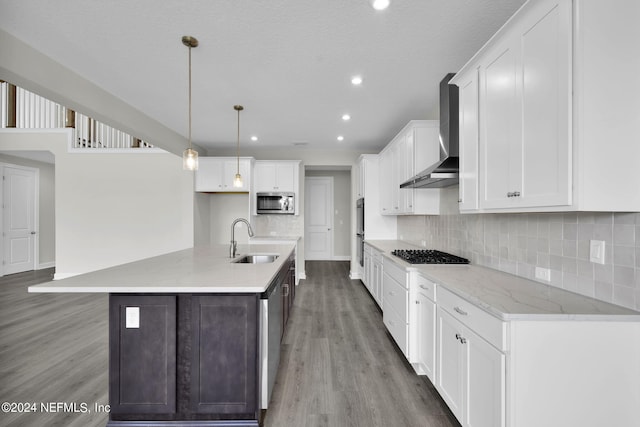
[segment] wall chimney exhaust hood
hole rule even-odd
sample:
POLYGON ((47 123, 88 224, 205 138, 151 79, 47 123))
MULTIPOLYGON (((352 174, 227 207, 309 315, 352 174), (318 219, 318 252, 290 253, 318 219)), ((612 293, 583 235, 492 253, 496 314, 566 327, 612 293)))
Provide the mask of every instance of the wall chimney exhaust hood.
POLYGON ((459 162, 458 113, 458 86, 447 84, 456 73, 448 73, 440 83, 440 100, 439 104, 440 112, 440 132, 439 136, 440 152, 440 160, 400 185, 400 188, 441 188, 457 184, 459 181, 459 162))

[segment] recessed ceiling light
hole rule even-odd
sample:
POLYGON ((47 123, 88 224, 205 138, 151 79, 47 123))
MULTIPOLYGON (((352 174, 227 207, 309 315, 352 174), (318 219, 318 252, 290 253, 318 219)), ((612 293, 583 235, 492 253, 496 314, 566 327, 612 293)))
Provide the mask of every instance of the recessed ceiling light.
POLYGON ((349 121, 351 118, 352 117, 348 114, 344 114, 342 117, 343 120, 345 121, 349 121))
POLYGON ((251 141, 258 141, 258 137, 256 136, 251 136, 251 141))
POLYGON ((352 84, 358 86, 356 85, 361 85, 363 81, 363 78, 360 76, 353 76, 351 80, 351 82, 352 84))
POLYGON ((342 136, 338 136, 337 139, 339 141, 343 141, 344 139, 344 137, 342 136))
POLYGON ((389 6, 390 2, 389 0, 372 0, 371 3, 374 9, 379 10, 383 10, 387 8, 389 6))

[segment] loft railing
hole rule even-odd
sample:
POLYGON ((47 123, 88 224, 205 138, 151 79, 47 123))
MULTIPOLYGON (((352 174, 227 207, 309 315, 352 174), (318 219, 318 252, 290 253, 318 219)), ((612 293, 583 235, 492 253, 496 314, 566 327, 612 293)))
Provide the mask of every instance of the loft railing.
POLYGON ((128 134, 68 108, 7 82, 1 81, 0 86, 0 128, 42 129, 61 128, 75 128, 72 149, 138 149, 153 148, 152 145, 128 134))

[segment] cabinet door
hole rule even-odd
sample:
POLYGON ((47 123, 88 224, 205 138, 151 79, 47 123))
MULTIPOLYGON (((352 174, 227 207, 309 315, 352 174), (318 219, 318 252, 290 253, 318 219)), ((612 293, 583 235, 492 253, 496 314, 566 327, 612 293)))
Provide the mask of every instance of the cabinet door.
POLYGON ((416 322, 417 326, 416 331, 416 351, 418 370, 421 374, 425 374, 433 382, 435 382, 435 352, 436 344, 435 340, 436 322, 436 305, 422 292, 418 291, 416 302, 416 322))
POLYGON ((364 262, 363 271, 364 275, 362 280, 365 285, 371 294, 371 279, 372 281, 371 274, 371 256, 368 247, 365 247, 363 258, 364 258, 364 262))
MULTIPOLYGON (((402 157, 402 171, 398 185, 414 176, 416 174, 414 161, 415 147, 415 129, 411 129, 402 140, 403 142, 400 150, 402 157)), ((403 213, 414 213, 414 189, 410 188, 399 189, 402 194, 401 195, 402 204, 401 209, 403 213)))
POLYGON ((275 191, 277 187, 276 176, 276 164, 272 162, 256 162, 254 169, 255 177, 254 175, 255 192, 271 192, 275 191))
POLYGON ((478 71, 475 67, 462 77, 459 83, 459 152, 460 168, 459 191, 459 206, 460 210, 477 210, 478 208, 478 139, 479 128, 478 117, 478 71))
POLYGON ((383 292, 382 288, 383 274, 382 263, 378 261, 374 261, 374 297, 379 307, 382 307, 383 301, 383 292))
POLYGON ((195 191, 204 192, 217 192, 223 190, 223 171, 224 167, 223 160, 219 158, 207 157, 201 157, 199 160, 199 165, 198 169, 195 173, 195 191))
POLYGON ((295 192, 295 165, 292 163, 286 162, 288 163, 276 163, 276 185, 274 189, 277 191, 295 192))
POLYGON ((519 180, 521 176, 521 87, 519 83, 521 79, 521 73, 519 69, 519 47, 512 37, 496 45, 487 55, 480 69, 481 127, 482 137, 480 142, 481 168, 484 177, 480 192, 480 208, 510 207, 513 202, 513 193, 522 191, 519 180))
POLYGON ((211 414, 255 414, 258 408, 257 370, 258 338, 258 295, 194 295, 192 299, 192 332, 191 389, 191 409, 194 413, 211 414))
POLYGON ((465 352, 469 347, 461 345, 459 338, 461 336, 463 327, 462 324, 455 319, 440 307, 437 307, 437 323, 438 331, 437 335, 438 343, 437 349, 438 353, 438 364, 436 386, 441 396, 457 419, 462 423, 464 418, 465 396, 465 368, 464 363, 466 359, 465 352))
POLYGON ((464 425, 470 427, 505 427, 505 355, 496 349, 472 331, 467 328, 462 335, 467 352, 468 360, 466 364, 467 369, 466 400, 466 421, 464 425))
POLYGON ((392 182, 392 173, 391 169, 392 159, 392 149, 387 149, 380 154, 379 165, 380 163, 379 183, 379 187, 381 190, 380 196, 381 206, 381 215, 389 215, 393 214, 392 199, 392 190, 391 186, 392 182))
POLYGON ((528 10, 516 16, 508 30, 498 36, 494 44, 480 59, 480 162, 483 180, 480 190, 480 207, 488 209, 497 208, 523 208, 566 205, 571 203, 571 63, 572 59, 571 36, 571 0, 541 0, 532 4, 528 10))
POLYGON ((542 0, 537 3, 525 20, 518 35, 521 48, 522 86, 522 176, 521 195, 517 201, 518 205, 524 207, 567 205, 571 203, 571 106, 571 1, 563 0, 542 0))
POLYGON ((109 299, 110 309, 109 354, 109 400, 112 414, 171 414, 176 412, 176 296, 111 295, 109 299))

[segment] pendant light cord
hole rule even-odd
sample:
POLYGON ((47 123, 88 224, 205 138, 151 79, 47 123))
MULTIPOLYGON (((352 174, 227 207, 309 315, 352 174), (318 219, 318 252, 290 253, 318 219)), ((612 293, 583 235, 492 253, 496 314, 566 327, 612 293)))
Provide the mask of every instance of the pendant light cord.
POLYGON ((191 73, 192 75, 191 58, 191 51, 193 47, 189 46, 188 53, 189 68, 188 91, 189 106, 188 123, 188 129, 189 149, 193 148, 191 140, 192 136, 191 134, 192 116, 192 80, 191 73))
POLYGON ((240 125, 240 109, 238 109, 237 112, 237 174, 239 174, 239 145, 240 125))

